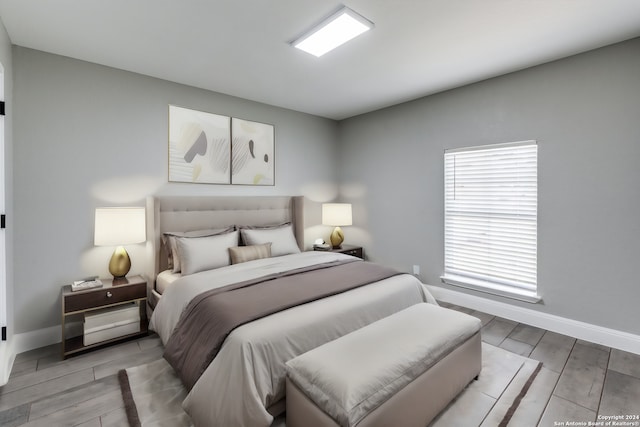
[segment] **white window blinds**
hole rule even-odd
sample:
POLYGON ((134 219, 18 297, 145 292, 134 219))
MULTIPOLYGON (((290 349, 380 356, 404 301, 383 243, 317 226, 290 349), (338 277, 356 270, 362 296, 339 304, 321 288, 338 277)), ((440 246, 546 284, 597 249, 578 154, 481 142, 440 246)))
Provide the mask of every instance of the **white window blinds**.
POLYGON ((521 142, 451 150, 445 151, 445 267, 443 279, 494 289, 528 291, 535 295, 537 280, 537 146, 535 141, 521 142))

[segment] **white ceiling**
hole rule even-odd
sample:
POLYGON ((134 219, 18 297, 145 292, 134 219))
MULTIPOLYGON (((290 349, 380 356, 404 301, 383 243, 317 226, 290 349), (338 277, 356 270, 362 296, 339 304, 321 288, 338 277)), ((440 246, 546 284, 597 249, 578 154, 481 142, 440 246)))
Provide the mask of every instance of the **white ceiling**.
POLYGON ((345 4, 375 23, 374 29, 318 59, 291 47, 288 43, 338 8, 341 2, 326 0, 0 0, 0 14, 13 44, 92 62, 333 119, 341 119, 635 37, 640 36, 640 0, 343 0, 345 4))

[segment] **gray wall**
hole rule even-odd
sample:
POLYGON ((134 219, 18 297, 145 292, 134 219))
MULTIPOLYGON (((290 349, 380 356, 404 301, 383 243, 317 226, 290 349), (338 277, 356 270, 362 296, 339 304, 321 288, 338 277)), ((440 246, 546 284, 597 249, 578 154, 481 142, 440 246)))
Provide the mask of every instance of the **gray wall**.
MULTIPOLYGON (((443 149, 470 145, 536 139, 539 145, 539 286, 544 303, 534 305, 473 293, 486 297, 640 335, 637 311, 640 289, 634 267, 640 253, 640 167, 640 39, 637 39, 354 118, 341 123, 105 67, 14 46, 12 79, 8 37, 0 30, 0 59, 5 67, 6 82, 14 82, 15 101, 9 107, 6 156, 9 218, 15 238, 8 265, 17 332, 28 332, 60 323, 59 287, 77 277, 92 274, 106 275, 111 249, 93 247, 93 211, 96 206, 142 205, 147 194, 269 195, 274 194, 303 194, 315 202, 330 200, 337 194, 335 174, 340 173, 340 199, 354 202, 354 226, 345 229, 347 243, 362 243, 369 258, 409 271, 414 263, 421 266, 423 281, 439 286, 443 265, 443 149), (167 183, 167 107, 169 103, 276 125, 276 187, 256 187, 197 185, 167 183)), ((144 271, 145 245, 129 247, 134 264, 131 274, 144 271)), ((313 239, 327 232, 319 223, 319 214, 312 214, 307 239, 313 239)), ((11 84, 7 84, 7 102, 11 100, 11 84)))
MULTIPOLYGON (((59 287, 76 278, 94 274, 108 277, 107 264, 113 249, 93 247, 93 208, 100 206, 144 205, 145 197, 150 194, 263 195, 302 194, 315 201, 324 201, 336 192, 334 163, 336 154, 337 124, 333 121, 59 56, 14 46, 15 94, 15 150, 13 163, 15 182, 15 294, 13 299, 16 315, 16 332, 25 332, 60 324, 59 287), (276 130, 276 186, 270 187, 203 185, 167 183, 167 154, 168 104, 273 124, 276 130)), ((145 272, 145 245, 132 245, 128 248, 133 264, 131 274, 145 272)), ((319 223, 319 213, 310 223, 319 223)))
POLYGON ((4 155, 0 160, 4 162, 5 200, 5 210, 8 220, 8 228, 4 231, 5 235, 6 249, 6 271, 5 269, 7 288, 7 307, 1 307, 0 310, 7 309, 7 326, 8 338, 13 334, 14 326, 13 318, 14 308, 12 303, 13 297, 13 244, 14 228, 12 227, 13 213, 13 180, 12 176, 13 170, 12 164, 13 152, 13 93, 13 73, 12 46, 3 23, 0 20, 0 61, 4 70, 4 84, 5 118, 4 155))
POLYGON ((539 186, 538 287, 543 304, 528 304, 456 288, 452 289, 631 333, 640 334, 638 267, 640 251, 640 38, 350 119, 340 123, 340 179, 343 199, 354 202, 354 226, 345 230, 348 243, 363 243, 370 258, 409 271, 414 263, 421 266, 423 282, 442 286, 439 277, 443 271, 443 151, 448 148, 534 139, 539 143, 539 186))

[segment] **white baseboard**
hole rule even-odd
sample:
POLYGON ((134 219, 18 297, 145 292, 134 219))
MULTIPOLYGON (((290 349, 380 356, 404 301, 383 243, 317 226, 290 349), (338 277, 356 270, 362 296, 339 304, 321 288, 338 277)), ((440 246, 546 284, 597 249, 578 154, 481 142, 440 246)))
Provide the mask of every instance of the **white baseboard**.
POLYGON ((0 386, 5 385, 8 381, 15 357, 15 351, 13 351, 12 341, 10 340, 8 341, 0 341, 0 386))
POLYGON ((437 300, 470 308, 504 318, 580 339, 640 355, 640 336, 625 332, 562 317, 472 295, 444 288, 427 285, 430 291, 437 300))
MULTIPOLYGON (((0 342, 0 386, 4 385, 8 380, 16 355, 27 351, 47 346, 61 342, 61 325, 51 327, 14 335, 8 341, 0 342)), ((72 323, 71 326, 77 328, 78 325, 72 323)), ((81 323, 77 322, 81 327, 81 323)))
MULTIPOLYGON (((4 385, 8 379, 15 359, 16 355, 27 351, 59 343, 61 342, 61 326, 57 325, 51 327, 14 335, 10 340, 4 342, 0 341, 0 386, 4 385)), ((67 329, 68 336, 74 336, 82 332, 82 322, 68 322, 67 329)))
POLYGON ((43 347, 61 342, 61 325, 51 327, 14 335, 13 338, 14 343, 13 347, 16 354, 42 347, 43 347))

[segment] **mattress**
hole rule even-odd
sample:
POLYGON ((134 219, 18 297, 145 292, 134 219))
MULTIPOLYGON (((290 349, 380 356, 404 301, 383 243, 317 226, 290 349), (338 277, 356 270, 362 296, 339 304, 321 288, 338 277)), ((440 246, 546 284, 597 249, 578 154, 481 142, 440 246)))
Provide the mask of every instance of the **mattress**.
POLYGON ((182 276, 180 273, 174 273, 170 270, 166 270, 157 275, 156 282, 156 288, 155 288, 158 293, 162 295, 170 285, 182 276))

